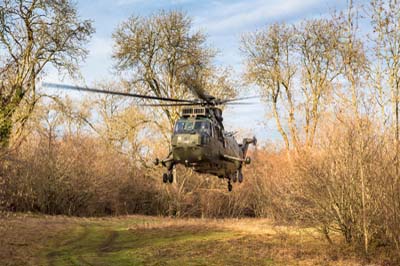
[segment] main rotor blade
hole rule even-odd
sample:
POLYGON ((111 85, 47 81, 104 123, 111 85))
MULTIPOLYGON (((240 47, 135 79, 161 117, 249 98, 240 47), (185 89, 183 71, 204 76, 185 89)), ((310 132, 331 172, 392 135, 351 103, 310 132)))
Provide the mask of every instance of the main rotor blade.
MULTIPOLYGON (((140 106, 160 107, 171 107, 188 106, 206 106, 209 104, 205 103, 170 103, 172 104, 167 103, 165 104, 140 104, 140 106)), ((230 103, 221 104, 217 104, 214 106, 223 105, 248 105, 257 104, 253 102, 238 103, 234 103, 228 102, 230 103)), ((213 106, 212 104, 211 106, 213 106)))
POLYGON ((162 103, 158 104, 140 104, 140 106, 144 106, 157 107, 171 107, 188 106, 199 106, 203 104, 199 103, 167 103, 163 104, 162 103))
POLYGON ((251 105, 256 104, 258 103, 252 102, 245 102, 239 103, 233 102, 230 102, 222 104, 225 105, 251 105))
POLYGON ((235 98, 223 100, 218 101, 218 104, 222 104, 238 101, 250 99, 253 99, 260 98, 260 95, 252 95, 254 96, 250 96, 235 98))
POLYGON ((195 101, 191 100, 174 99, 172 98, 143 95, 139 94, 122 92, 105 90, 98 89, 78 86, 67 85, 52 83, 42 83, 42 86, 46 87, 50 87, 60 89, 74 90, 81 91, 92 92, 106 94, 133 97, 138 98, 165 101, 183 103, 195 103, 195 101))

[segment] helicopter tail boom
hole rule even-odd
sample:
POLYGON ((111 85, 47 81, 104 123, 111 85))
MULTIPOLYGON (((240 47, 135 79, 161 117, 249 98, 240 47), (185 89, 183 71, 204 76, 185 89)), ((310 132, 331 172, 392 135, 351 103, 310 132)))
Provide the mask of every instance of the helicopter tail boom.
POLYGON ((248 150, 249 145, 251 144, 255 145, 257 144, 257 140, 256 137, 252 137, 254 138, 245 138, 244 137, 243 142, 240 146, 242 150, 243 154, 244 159, 245 158, 248 150))

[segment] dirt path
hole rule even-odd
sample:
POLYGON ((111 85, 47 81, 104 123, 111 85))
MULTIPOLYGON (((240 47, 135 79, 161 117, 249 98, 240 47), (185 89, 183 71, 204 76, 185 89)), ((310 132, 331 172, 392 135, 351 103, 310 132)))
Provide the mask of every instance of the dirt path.
POLYGON ((108 236, 103 243, 99 246, 98 251, 99 254, 106 252, 111 252, 113 249, 113 245, 118 237, 119 233, 116 231, 110 231, 108 236))
MULTIPOLYGON (((84 239, 88 237, 89 233, 88 227, 85 225, 77 225, 75 229, 73 230, 80 231, 76 237, 69 239, 60 241, 60 243, 56 243, 52 245, 54 250, 47 253, 47 261, 49 266, 55 266, 59 264, 58 260, 63 254, 62 248, 66 246, 76 246, 80 244, 84 239)), ((81 257, 78 258, 79 265, 92 265, 81 257)), ((73 265, 75 264, 70 264, 73 265)))

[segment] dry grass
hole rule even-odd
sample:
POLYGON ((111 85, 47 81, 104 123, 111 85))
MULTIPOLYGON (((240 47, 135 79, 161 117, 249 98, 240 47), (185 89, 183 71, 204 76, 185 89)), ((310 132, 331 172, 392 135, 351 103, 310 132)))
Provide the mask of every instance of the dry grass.
POLYGON ((63 234, 67 234, 76 224, 75 219, 63 217, 39 216, 19 214, 9 214, 0 218, 0 265, 42 265, 40 253, 43 249, 48 248, 48 245, 57 239, 63 234))
POLYGON ((180 219, 140 216, 128 216, 108 218, 71 218, 60 216, 40 216, 19 214, 1 218, 1 232, 0 265, 388 265, 376 259, 368 264, 355 256, 355 252, 341 244, 329 245, 314 229, 289 226, 276 225, 268 219, 180 219))

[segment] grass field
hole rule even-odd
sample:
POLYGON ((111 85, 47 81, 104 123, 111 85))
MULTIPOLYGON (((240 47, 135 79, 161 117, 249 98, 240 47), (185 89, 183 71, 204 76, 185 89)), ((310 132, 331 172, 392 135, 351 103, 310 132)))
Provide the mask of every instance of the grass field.
MULTIPOLYGON (((56 216, 16 215, 12 214, 5 218, 1 218, 0 265, 149 265, 367 265, 356 257, 354 252, 346 248, 343 244, 329 245, 314 229, 291 226, 279 226, 266 219, 234 219, 220 220, 198 219, 180 219, 140 216, 125 216, 109 218, 72 218, 56 216)), ((371 261, 368 265, 381 265, 371 261)))

